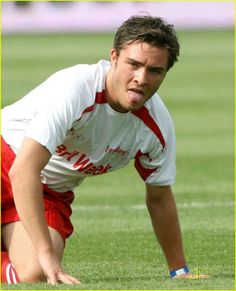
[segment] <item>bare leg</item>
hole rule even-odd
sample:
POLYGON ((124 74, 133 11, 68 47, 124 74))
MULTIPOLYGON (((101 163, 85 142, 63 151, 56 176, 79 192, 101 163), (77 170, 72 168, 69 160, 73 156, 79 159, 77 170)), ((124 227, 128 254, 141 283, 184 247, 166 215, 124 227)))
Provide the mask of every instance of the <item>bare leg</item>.
MULTIPOLYGON (((9 257, 15 268, 19 278, 21 282, 30 282, 45 281, 46 279, 39 264, 37 257, 36 252, 32 243, 21 222, 18 222, 11 223, 2 226, 2 239, 7 250, 9 254, 9 257)), ((49 229, 55 251, 60 261, 62 259, 64 248, 64 242, 60 234, 53 228, 49 227, 49 229)))

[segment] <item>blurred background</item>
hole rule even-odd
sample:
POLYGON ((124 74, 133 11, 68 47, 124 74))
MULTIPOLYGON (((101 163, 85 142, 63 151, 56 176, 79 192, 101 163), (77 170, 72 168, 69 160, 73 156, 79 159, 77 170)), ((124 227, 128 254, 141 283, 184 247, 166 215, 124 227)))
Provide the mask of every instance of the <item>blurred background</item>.
MULTIPOLYGON (((165 18, 168 22, 174 24, 179 35, 181 46, 180 66, 174 69, 181 70, 182 66, 186 66, 187 62, 194 62, 190 55, 196 59, 195 52, 202 53, 204 59, 211 59, 223 62, 222 58, 228 54, 233 54, 234 6, 234 2, 225 2, 221 1, 211 2, 146 2, 122 2, 96 1, 88 2, 66 1, 2 1, 2 102, 3 106, 10 102, 15 100, 42 81, 50 74, 61 68, 79 63, 93 63, 102 58, 108 59, 113 40, 114 33, 124 20, 135 14, 149 14, 165 18), (225 33, 231 38, 230 46, 221 39, 225 33), (211 41, 215 35, 216 44, 211 41), (216 31, 222 32, 217 36, 216 31), (11 85, 14 80, 14 89, 11 85), (204 32, 200 36, 199 31, 204 32), (223 47, 222 51, 219 46, 223 47)), ((193 70, 194 66, 190 63, 190 69, 193 70)), ((203 74, 199 75, 203 79, 203 74)))
POLYGON ((163 2, 150 2, 146 1, 142 2, 95 2, 47 1, 43 2, 37 1, 32 2, 28 1, 6 2, 2 1, 2 34, 13 33, 58 32, 113 31, 127 18, 131 15, 145 12, 155 15, 159 15, 167 19, 177 27, 186 29, 193 28, 213 28, 232 27, 234 24, 234 6, 233 2, 225 2, 221 1, 211 2, 163 2))
MULTIPOLYGON (((176 130, 177 142, 177 176, 176 183, 173 187, 177 202, 187 254, 192 269, 201 267, 201 270, 209 272, 211 276, 202 289, 234 289, 234 283, 234 98, 235 94, 234 83, 234 1, 198 2, 88 2, 40 1, 2 2, 2 107, 16 101, 42 82, 56 71, 80 63, 94 63, 102 59, 109 59, 109 52, 112 47, 114 33, 124 20, 134 14, 149 14, 165 18, 168 22, 175 25, 181 46, 179 61, 169 72, 159 91, 173 118, 176 130)), ((101 285, 85 285, 90 289, 135 289, 157 289, 156 281, 150 279, 151 274, 160 273, 158 280, 160 289, 178 289, 176 283, 163 283, 162 279, 164 261, 157 265, 156 261, 160 261, 161 255, 155 253, 154 240, 147 240, 147 236, 153 237, 150 222, 144 207, 144 185, 139 178, 131 163, 125 169, 109 174, 86 180, 76 192, 80 192, 74 203, 74 219, 75 228, 79 223, 80 231, 71 238, 67 252, 73 253, 77 248, 78 238, 84 242, 80 244, 80 252, 76 252, 74 261, 65 257, 68 268, 79 261, 82 265, 79 278, 88 281, 97 277, 101 285), (116 264, 113 264, 114 255, 123 243, 132 250, 129 254, 125 248, 118 265, 125 266, 122 287, 109 274, 117 272, 116 264), (134 258, 143 253, 145 245, 145 257, 140 258, 141 267, 146 258, 154 268, 144 276, 146 266, 140 269, 139 273, 133 270, 134 258), (115 249, 111 249, 111 262, 107 264, 110 258, 106 254, 109 241, 111 245, 115 244, 115 249), (140 243, 135 251, 134 245, 129 236, 130 232, 140 243), (101 280, 100 276, 107 271, 109 280, 101 280), (127 273, 136 280, 124 281, 127 273), (88 266, 94 266, 94 257, 97 257, 96 268, 88 266), (98 246, 105 248, 102 252, 97 251, 98 246), (88 254, 92 249, 95 253, 89 258, 88 254), (143 283, 137 279, 146 277, 143 283)), ((189 289, 200 289, 199 280, 191 280, 189 289)), ((187 287, 179 285, 180 289, 187 287)))

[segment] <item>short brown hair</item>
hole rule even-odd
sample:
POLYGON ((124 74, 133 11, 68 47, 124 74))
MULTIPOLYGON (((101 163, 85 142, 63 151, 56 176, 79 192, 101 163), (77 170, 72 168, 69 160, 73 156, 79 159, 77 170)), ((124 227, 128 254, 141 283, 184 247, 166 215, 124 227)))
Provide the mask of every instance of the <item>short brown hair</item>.
POLYGON ((173 25, 166 23, 162 18, 149 16, 132 16, 123 23, 118 29, 115 35, 114 42, 113 46, 116 50, 118 54, 125 46, 137 41, 144 42, 157 47, 167 48, 169 53, 168 64, 167 70, 169 70, 178 60, 180 46, 173 25))

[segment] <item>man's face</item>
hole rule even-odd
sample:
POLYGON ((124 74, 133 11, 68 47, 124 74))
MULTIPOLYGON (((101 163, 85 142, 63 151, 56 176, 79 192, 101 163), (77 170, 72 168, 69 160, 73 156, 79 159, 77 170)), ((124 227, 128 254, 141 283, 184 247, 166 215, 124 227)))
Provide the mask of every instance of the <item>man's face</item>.
POLYGON ((134 111, 142 107, 147 100, 158 90, 166 74, 168 62, 168 50, 165 48, 160 48, 152 46, 146 43, 135 42, 122 49, 118 56, 115 49, 111 49, 111 62, 112 66, 110 71, 108 73, 106 86, 108 102, 113 109, 119 112, 123 112, 134 111))

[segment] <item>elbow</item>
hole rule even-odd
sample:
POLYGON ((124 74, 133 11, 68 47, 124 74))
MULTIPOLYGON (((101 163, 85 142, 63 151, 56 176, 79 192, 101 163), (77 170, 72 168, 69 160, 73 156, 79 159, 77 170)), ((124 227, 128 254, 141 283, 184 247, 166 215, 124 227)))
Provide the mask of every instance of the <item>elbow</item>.
POLYGON ((16 167, 14 166, 14 162, 12 166, 10 169, 8 174, 11 184, 15 182, 13 181, 15 181, 17 176, 18 176, 16 167))
POLYGON ((34 168, 29 166, 29 165, 24 163, 14 162, 11 167, 8 174, 11 185, 15 190, 17 190, 19 185, 21 185, 26 182, 29 183, 29 182, 32 183, 40 182, 41 184, 41 178, 40 176, 41 172, 34 168))
POLYGON ((149 212, 150 212, 157 209, 159 204, 157 200, 155 199, 150 198, 147 194, 146 199, 146 206, 149 212))
POLYGON ((8 175, 12 186, 18 182, 23 180, 25 176, 26 174, 27 176, 27 171, 26 167, 22 166, 18 163, 13 163, 9 171, 8 175))
POLYGON ((25 180, 26 170, 22 168, 18 165, 16 165, 13 163, 12 167, 10 169, 8 174, 11 185, 13 192, 18 189, 20 184, 25 180))

